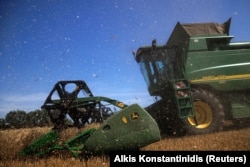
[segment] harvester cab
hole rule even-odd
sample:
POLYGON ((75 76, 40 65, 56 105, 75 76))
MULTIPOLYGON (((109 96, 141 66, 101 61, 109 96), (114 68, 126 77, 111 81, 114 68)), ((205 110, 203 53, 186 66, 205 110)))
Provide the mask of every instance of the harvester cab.
POLYGON ((159 96, 162 98, 177 99, 173 101, 177 106, 178 111, 181 118, 191 116, 193 116, 191 92, 190 88, 189 83, 186 78, 184 70, 178 63, 177 58, 177 46, 173 46, 169 47, 167 45, 161 46, 156 46, 156 40, 152 40, 152 46, 150 47, 139 48, 136 55, 136 60, 138 63, 145 81, 147 82, 148 90, 151 96, 159 96))

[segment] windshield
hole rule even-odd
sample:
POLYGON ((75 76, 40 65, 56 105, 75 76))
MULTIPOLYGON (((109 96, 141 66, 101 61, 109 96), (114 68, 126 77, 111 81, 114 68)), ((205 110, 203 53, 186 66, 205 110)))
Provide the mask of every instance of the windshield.
POLYGON ((140 55, 139 63, 141 71, 145 81, 146 81, 148 87, 152 84, 159 84, 164 81, 169 80, 171 73, 171 69, 169 65, 169 62, 170 60, 167 53, 170 52, 165 49, 160 48, 155 50, 150 50, 142 52, 140 55))

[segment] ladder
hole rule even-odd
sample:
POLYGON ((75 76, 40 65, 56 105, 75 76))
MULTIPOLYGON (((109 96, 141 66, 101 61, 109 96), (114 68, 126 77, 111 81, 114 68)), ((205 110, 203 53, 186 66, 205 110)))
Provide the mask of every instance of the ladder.
MULTIPOLYGON (((170 71, 170 78, 172 78, 170 81, 172 84, 174 96, 176 100, 177 109, 179 114, 180 119, 181 118, 194 117, 193 102, 190 85, 188 81, 188 78, 186 73, 185 64, 175 64, 174 65, 173 60, 171 60, 169 56, 166 56, 167 62, 171 62, 167 65, 169 65, 170 71), (174 69, 175 66, 175 71, 174 69)), ((186 51, 185 53, 184 47, 182 53, 181 58, 182 62, 186 62, 184 61, 186 51)))
POLYGON ((187 79, 175 79, 174 81, 173 79, 173 84, 174 92, 176 100, 177 107, 179 114, 180 118, 192 117, 194 116, 193 107, 193 101, 191 93, 191 89, 189 83, 187 79))

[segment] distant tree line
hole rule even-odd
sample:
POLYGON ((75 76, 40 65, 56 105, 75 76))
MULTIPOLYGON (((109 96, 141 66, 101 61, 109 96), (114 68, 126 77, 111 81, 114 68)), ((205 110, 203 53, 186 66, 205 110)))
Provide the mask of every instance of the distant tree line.
POLYGON ((13 128, 22 128, 35 127, 39 126, 40 127, 48 126, 52 126, 52 124, 46 111, 41 110, 37 110, 30 112, 27 113, 27 112, 21 110, 18 110, 14 111, 10 111, 10 112, 6 114, 5 118, 0 118, 0 129, 13 128))

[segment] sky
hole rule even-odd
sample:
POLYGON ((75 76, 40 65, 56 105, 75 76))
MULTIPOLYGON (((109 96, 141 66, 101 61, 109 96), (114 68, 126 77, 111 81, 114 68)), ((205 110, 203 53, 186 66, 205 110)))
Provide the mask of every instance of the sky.
POLYGON ((177 22, 184 23, 216 22, 223 23, 232 17, 230 35, 234 36, 231 42, 250 41, 250 0, 244 0, 121 0, 1 0, 0 5, 0 118, 4 117, 10 111, 16 110, 33 111, 40 108, 56 82, 62 80, 84 80, 95 96, 104 96, 122 101, 127 104, 137 103, 144 107, 153 103, 154 98, 150 96, 138 65, 134 59, 132 52, 142 46, 151 45, 152 39, 157 39, 157 44, 162 45, 166 43, 177 22))

